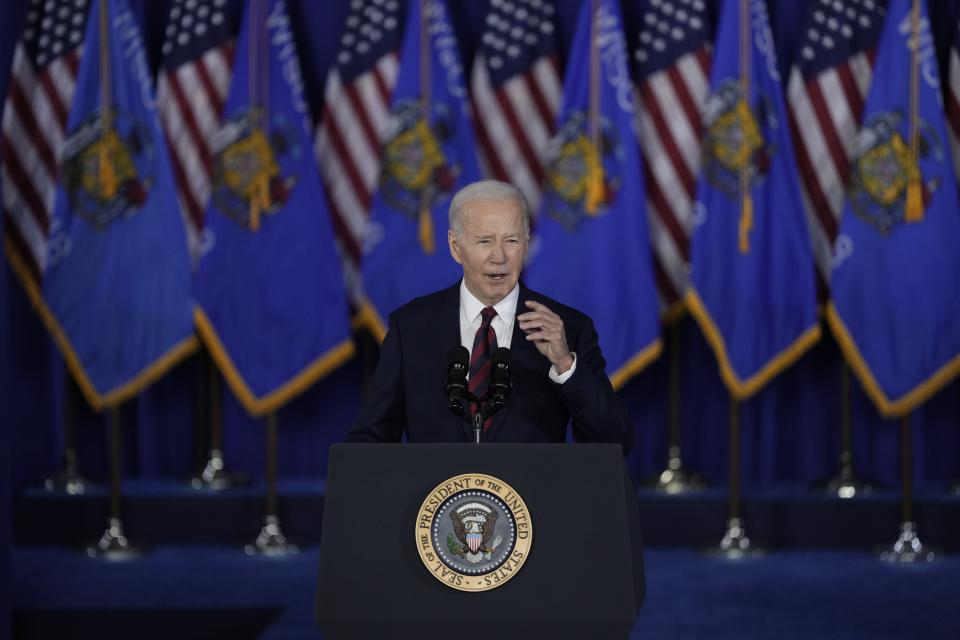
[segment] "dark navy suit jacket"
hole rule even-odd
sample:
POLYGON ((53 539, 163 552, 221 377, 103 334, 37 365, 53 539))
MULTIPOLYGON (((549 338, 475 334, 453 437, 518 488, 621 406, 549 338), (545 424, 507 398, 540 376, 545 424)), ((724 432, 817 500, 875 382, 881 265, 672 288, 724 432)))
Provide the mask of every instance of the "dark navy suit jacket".
MULTIPOLYGON (((414 300, 391 313, 377 368, 359 415, 348 436, 348 441, 399 442, 404 432, 408 442, 472 442, 473 431, 466 420, 450 412, 445 387, 448 349, 461 343, 459 319, 460 284, 414 300)), ((521 282, 517 314, 526 312, 525 300, 535 300, 547 306, 563 320, 570 350, 577 353, 576 372, 562 385, 549 380, 550 361, 535 348, 515 321, 511 347, 513 389, 503 409, 494 416, 491 426, 482 434, 482 441, 548 443, 565 441, 567 424, 572 420, 574 439, 579 442, 620 442, 627 451, 632 444, 633 430, 622 402, 616 395, 605 372, 605 364, 592 320, 582 313, 528 289, 521 282)))

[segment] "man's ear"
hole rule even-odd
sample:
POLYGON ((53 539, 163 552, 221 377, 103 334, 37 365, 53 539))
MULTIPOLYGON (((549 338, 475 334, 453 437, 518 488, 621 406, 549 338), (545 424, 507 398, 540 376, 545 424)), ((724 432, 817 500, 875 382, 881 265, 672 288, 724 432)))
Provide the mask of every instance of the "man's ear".
POLYGON ((455 232, 450 228, 448 231, 448 242, 450 253, 453 258, 458 264, 462 264, 461 249, 458 243, 455 232))

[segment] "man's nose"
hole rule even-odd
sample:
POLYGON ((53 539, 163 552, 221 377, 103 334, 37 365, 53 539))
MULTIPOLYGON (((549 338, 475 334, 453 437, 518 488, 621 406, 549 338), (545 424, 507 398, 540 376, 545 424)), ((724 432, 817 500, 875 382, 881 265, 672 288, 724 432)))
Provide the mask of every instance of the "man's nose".
POLYGON ((506 258, 506 254, 505 247, 502 243, 494 243, 494 245, 490 258, 492 262, 499 263, 505 262, 506 258))

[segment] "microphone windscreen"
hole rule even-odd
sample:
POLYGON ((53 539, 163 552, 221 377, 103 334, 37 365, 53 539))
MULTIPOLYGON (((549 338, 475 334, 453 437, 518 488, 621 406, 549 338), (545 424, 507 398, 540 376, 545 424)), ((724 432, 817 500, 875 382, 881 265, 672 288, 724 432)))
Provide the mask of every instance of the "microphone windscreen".
POLYGON ((457 345, 450 348, 447 355, 447 369, 454 365, 460 365, 466 368, 469 364, 470 354, 466 347, 461 345, 457 345))
POLYGON ((492 364, 495 369, 499 363, 512 368, 512 358, 511 349, 504 347, 498 347, 495 351, 492 357, 492 364))

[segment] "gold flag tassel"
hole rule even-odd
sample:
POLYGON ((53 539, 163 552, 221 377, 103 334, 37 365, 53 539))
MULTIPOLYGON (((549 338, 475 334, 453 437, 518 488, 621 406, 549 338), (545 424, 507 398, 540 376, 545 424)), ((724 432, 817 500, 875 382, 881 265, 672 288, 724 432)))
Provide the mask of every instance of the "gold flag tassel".
POLYGON ((600 111, 598 33, 599 0, 592 0, 589 72, 589 85, 588 126, 589 140, 585 150, 585 159, 584 209, 587 214, 593 216, 597 213, 605 201, 604 173, 600 153, 600 129, 599 125, 600 111))
POLYGON ((422 198, 424 201, 421 205, 419 214, 418 239, 420 245, 423 252, 428 255, 432 255, 435 251, 434 232, 431 209, 425 201, 426 198, 422 198))
POLYGON ((740 136, 739 181, 741 200, 741 209, 738 230, 738 248, 740 253, 745 254, 750 253, 750 235, 754 225, 754 213, 753 202, 748 179, 748 169, 751 153, 751 147, 747 134, 747 121, 749 98, 749 86, 750 44, 748 9, 746 0, 740 0, 740 31, 739 35, 740 63, 740 79, 742 108, 737 109, 740 136))
POLYGON ((922 222, 924 213, 923 198, 923 189, 918 161, 918 78, 917 51, 919 47, 919 0, 914 0, 911 10, 910 72, 910 108, 909 119, 910 155, 905 205, 905 222, 922 222))
POLYGON ((739 225, 739 251, 745 255, 750 252, 750 234, 753 229, 753 202, 750 192, 745 192, 742 201, 739 225))
MULTIPOLYGON (((420 86, 423 109, 423 119, 425 127, 429 129, 431 109, 431 51, 429 13, 429 0, 422 0, 419 17, 421 21, 420 38, 420 86)), ((418 240, 423 253, 430 256, 435 252, 434 229, 429 194, 429 178, 420 191, 420 207, 418 219, 418 240)))

